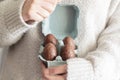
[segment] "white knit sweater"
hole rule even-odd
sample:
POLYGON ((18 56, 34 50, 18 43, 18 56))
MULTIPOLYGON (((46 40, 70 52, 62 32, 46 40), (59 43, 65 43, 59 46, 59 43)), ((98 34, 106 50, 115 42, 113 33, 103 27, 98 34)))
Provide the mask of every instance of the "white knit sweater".
MULTIPOLYGON (((120 0, 63 0, 62 3, 67 4, 67 3, 74 4, 78 5, 81 9, 80 16, 81 17, 79 30, 77 38, 75 40, 76 44, 78 44, 79 53, 79 57, 78 58, 70 59, 67 61, 68 67, 68 71, 67 80, 120 80, 120 0)), ((41 78, 40 73, 41 73, 39 60, 38 58, 39 44, 42 42, 43 36, 41 32, 41 25, 37 23, 36 27, 31 27, 34 25, 27 25, 23 20, 21 14, 21 9, 24 2, 24 0, 0 0, 0 47, 3 48, 3 53, 1 61, 0 72, 0 80, 41 80, 41 78)))

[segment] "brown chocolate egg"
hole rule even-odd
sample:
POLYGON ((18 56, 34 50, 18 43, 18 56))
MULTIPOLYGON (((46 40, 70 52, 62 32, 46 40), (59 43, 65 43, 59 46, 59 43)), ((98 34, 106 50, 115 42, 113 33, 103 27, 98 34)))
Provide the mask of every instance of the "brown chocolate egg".
POLYGON ((54 43, 52 44, 57 45, 58 42, 54 35, 50 34, 49 34, 45 37, 44 42, 44 46, 49 43, 54 43))
POLYGON ((42 54, 43 58, 47 59, 45 60, 51 60, 49 61, 55 60, 55 59, 57 55, 57 50, 54 44, 50 43, 46 44, 42 54))
POLYGON ((76 47, 74 41, 71 37, 67 36, 69 37, 66 37, 63 39, 64 45, 68 45, 73 49, 77 48, 76 47))
POLYGON ((62 47, 60 55, 61 56, 63 60, 65 60, 76 57, 74 50, 69 46, 67 45, 63 47, 62 47))

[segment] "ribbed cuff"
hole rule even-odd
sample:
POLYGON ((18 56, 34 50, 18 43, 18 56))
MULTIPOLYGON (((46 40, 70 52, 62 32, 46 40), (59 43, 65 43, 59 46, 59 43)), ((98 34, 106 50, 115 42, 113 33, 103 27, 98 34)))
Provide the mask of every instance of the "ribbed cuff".
POLYGON ((10 34, 14 35, 12 36, 18 35, 24 32, 33 26, 34 25, 30 25, 26 24, 22 18, 22 14, 21 10, 22 12, 22 7, 24 3, 25 0, 10 0, 6 1, 4 8, 4 20, 6 27, 8 31, 9 33, 10 31, 10 34))
POLYGON ((90 62, 84 59, 80 58, 73 58, 75 59, 71 59, 67 60, 68 69, 66 70, 68 71, 67 80, 94 80, 93 76, 94 78, 94 73, 92 65, 90 62))

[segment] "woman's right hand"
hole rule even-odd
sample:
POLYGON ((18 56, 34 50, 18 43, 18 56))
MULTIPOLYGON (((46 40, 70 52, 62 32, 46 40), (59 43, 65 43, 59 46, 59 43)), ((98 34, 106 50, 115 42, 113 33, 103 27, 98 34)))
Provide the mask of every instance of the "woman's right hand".
POLYGON ((41 71, 42 77, 41 75, 42 80, 66 80, 67 78, 67 64, 66 64, 59 66, 47 68, 45 66, 43 63, 44 62, 40 62, 41 67, 41 71))
POLYGON ((35 21, 40 22, 49 16, 54 10, 58 2, 62 1, 60 0, 26 0, 23 6, 22 13, 23 18, 25 22, 30 21, 35 21))

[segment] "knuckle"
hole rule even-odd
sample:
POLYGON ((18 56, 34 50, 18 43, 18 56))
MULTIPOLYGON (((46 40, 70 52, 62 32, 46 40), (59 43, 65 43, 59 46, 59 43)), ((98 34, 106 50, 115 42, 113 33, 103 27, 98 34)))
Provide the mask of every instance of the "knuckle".
POLYGON ((33 14, 33 11, 31 10, 29 10, 27 14, 28 18, 32 18, 33 14))
POLYGON ((27 18, 31 18, 32 14, 32 10, 28 9, 25 13, 25 14, 27 18))
POLYGON ((28 16, 31 16, 32 13, 30 9, 28 12, 28 16))

